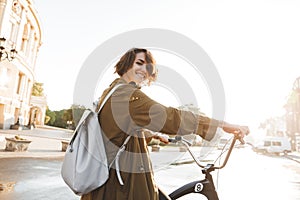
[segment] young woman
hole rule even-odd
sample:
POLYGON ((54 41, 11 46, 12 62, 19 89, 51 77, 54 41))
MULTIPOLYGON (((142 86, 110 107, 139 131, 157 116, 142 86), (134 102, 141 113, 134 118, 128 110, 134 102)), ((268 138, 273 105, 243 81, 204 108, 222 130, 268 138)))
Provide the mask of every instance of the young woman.
MULTIPOLYGON (((207 140, 211 140, 214 136, 217 128, 220 127, 226 132, 243 136, 249 133, 248 127, 235 125, 220 121, 204 116, 191 113, 193 112, 179 110, 171 107, 166 107, 153 100, 143 93, 139 88, 146 84, 149 85, 156 80, 157 72, 155 65, 155 61, 148 49, 134 48, 126 52, 115 66, 115 71, 120 77, 112 82, 109 88, 105 90, 100 100, 99 105, 108 92, 117 85, 122 84, 115 91, 105 104, 99 114, 99 121, 106 137, 105 142, 106 151, 109 163, 115 162, 116 153, 127 137, 130 135, 125 151, 121 154, 120 159, 117 164, 119 165, 121 178, 125 184, 120 184, 120 177, 118 177, 118 168, 113 165, 110 170, 110 176, 108 180, 104 185, 81 197, 81 200, 158 200, 160 195, 162 195, 154 181, 151 163, 149 156, 147 145, 147 138, 149 131, 158 132, 175 135, 196 134, 207 140)), ((168 141, 162 137, 156 136, 164 142, 168 141)))

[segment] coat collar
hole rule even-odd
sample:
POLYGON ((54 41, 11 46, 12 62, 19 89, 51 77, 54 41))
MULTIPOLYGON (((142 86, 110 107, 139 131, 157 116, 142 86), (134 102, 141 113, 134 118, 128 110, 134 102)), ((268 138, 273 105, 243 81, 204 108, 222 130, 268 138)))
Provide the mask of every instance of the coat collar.
POLYGON ((116 78, 110 85, 111 88, 118 84, 127 84, 139 89, 142 87, 139 87, 136 83, 132 81, 133 82, 128 83, 122 78, 116 78))

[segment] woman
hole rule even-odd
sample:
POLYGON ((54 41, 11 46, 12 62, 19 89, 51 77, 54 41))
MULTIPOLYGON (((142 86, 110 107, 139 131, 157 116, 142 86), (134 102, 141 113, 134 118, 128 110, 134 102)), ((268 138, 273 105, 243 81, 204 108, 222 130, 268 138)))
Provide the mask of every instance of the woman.
MULTIPOLYGON (((222 128, 226 132, 243 136, 249 132, 248 127, 242 127, 213 119, 200 115, 196 115, 188 111, 183 111, 170 107, 166 107, 158 103, 150 98, 141 91, 140 87, 146 84, 150 85, 152 81, 156 81, 157 73, 154 59, 149 51, 145 49, 133 48, 123 55, 115 67, 115 71, 120 77, 111 83, 110 87, 103 92, 99 105, 108 92, 117 85, 122 84, 115 91, 105 104, 99 114, 99 121, 106 137, 105 143, 106 151, 109 163, 113 163, 118 149, 129 135, 131 136, 126 146, 126 150, 122 154, 118 163, 120 167, 121 175, 124 185, 121 185, 115 167, 111 167, 109 180, 102 186, 87 194, 82 196, 81 200, 158 200, 161 193, 158 189, 153 178, 153 174, 147 146, 147 138, 146 129, 155 132, 160 132, 175 135, 184 135, 194 133, 207 140, 212 139, 218 127, 222 128)), ((161 141, 168 142, 164 138, 157 136, 161 141)))

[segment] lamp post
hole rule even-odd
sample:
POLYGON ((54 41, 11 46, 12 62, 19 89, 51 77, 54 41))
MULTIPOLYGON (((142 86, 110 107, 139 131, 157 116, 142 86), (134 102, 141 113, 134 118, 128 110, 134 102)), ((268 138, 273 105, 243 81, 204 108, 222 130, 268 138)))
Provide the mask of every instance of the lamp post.
POLYGON ((5 60, 6 58, 8 61, 12 61, 16 56, 17 52, 14 48, 10 49, 9 50, 5 48, 5 44, 6 40, 3 36, 1 39, 0 37, 0 62, 5 60))
POLYGON ((67 121, 67 129, 71 129, 72 121, 67 121))

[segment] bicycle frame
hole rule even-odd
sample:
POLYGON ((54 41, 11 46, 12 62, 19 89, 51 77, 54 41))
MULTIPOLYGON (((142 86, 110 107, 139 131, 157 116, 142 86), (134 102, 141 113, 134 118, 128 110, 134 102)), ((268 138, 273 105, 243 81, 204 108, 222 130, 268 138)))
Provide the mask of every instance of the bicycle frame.
MULTIPOLYGON (((195 181, 189 183, 177 189, 168 196, 173 200, 177 199, 185 195, 192 193, 196 193, 204 195, 208 200, 219 200, 218 194, 217 194, 212 176, 210 173, 215 170, 217 169, 221 169, 226 166, 227 163, 233 148, 237 139, 239 139, 243 145, 244 141, 240 138, 237 137, 239 136, 234 136, 234 138, 229 147, 228 152, 221 166, 214 166, 214 164, 208 164, 204 167, 189 148, 190 145, 188 141, 184 140, 181 136, 178 136, 174 138, 176 139, 171 139, 168 141, 173 142, 180 142, 185 146, 195 162, 198 166, 202 168, 202 173, 205 174, 205 178, 203 180, 195 181)), ((167 198, 161 197, 160 200, 163 200, 167 198)))

